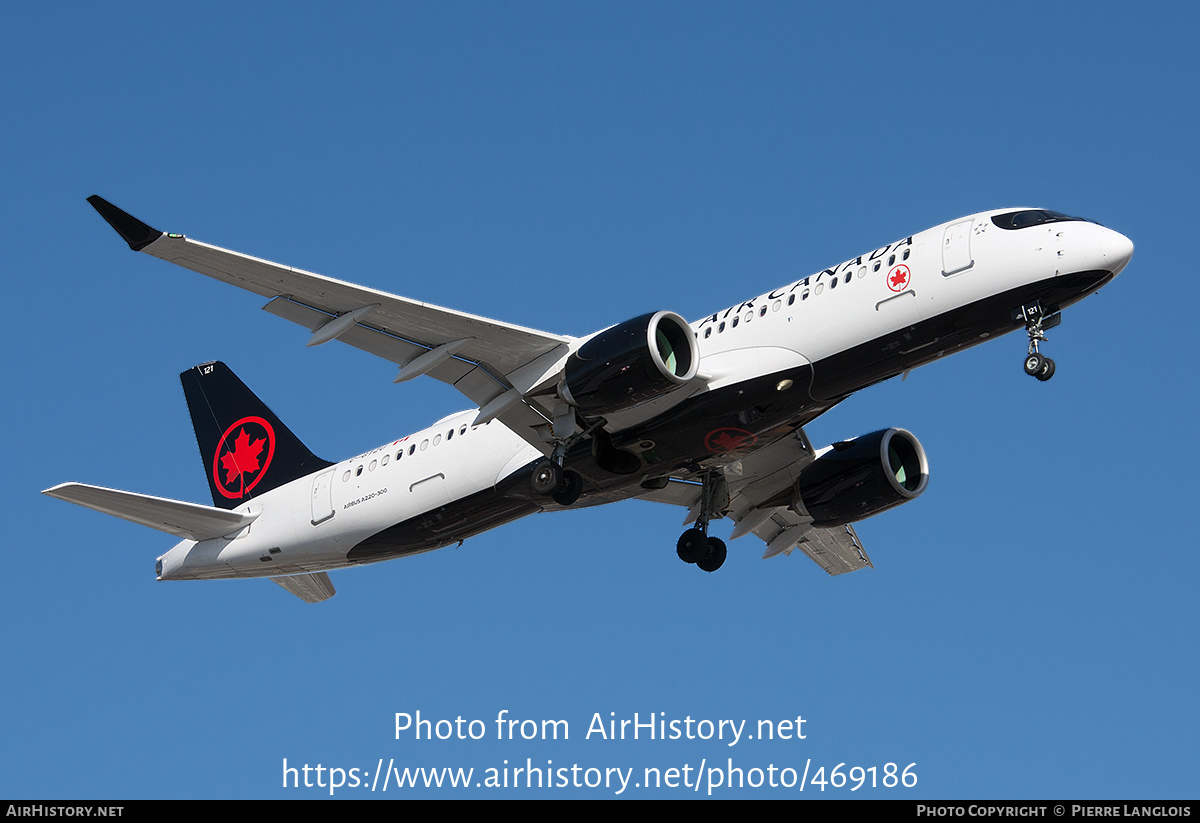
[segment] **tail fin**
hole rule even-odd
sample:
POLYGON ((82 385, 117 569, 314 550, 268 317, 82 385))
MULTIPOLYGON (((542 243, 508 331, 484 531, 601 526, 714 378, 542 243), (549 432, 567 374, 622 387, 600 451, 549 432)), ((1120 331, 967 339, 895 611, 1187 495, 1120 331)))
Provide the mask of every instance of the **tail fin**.
POLYGON ((180 376, 213 500, 217 507, 233 509, 254 497, 332 464, 315 456, 223 362, 209 362, 185 371, 180 376))

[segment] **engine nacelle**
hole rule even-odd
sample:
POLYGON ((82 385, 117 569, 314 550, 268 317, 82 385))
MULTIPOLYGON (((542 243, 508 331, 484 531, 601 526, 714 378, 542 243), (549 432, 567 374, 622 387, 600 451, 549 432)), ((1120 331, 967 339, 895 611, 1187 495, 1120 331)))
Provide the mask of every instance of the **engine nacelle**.
POLYGON ((814 520, 813 526, 824 527, 844 525, 862 520, 916 498, 925 490, 928 480, 928 464, 924 450, 912 434, 902 429, 891 428, 835 444, 819 453, 816 459, 802 471, 795 484, 794 493, 814 520))
POLYGON ((685 320, 673 312, 659 311, 632 319, 595 334, 568 358, 560 388, 563 397, 586 414, 603 414, 623 410, 659 396, 686 383, 696 375, 699 358, 698 347, 693 333, 685 320))

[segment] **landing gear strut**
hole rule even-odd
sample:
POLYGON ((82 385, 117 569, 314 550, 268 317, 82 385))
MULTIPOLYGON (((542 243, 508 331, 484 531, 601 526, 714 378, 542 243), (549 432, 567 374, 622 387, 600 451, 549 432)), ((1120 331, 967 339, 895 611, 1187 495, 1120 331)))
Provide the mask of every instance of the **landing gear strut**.
POLYGON ((710 472, 704 476, 704 483, 695 527, 684 532, 677 542, 677 554, 684 562, 697 565, 702 571, 713 572, 720 568, 726 559, 727 551, 725 543, 718 538, 707 536, 707 529, 711 515, 715 512, 723 512, 728 502, 728 490, 722 475, 710 472))
POLYGON ((1039 344, 1046 341, 1044 331, 1057 325, 1061 320, 1060 314, 1047 317, 1039 302, 1035 301, 1022 307, 1014 312, 1014 319, 1024 319, 1029 340, 1028 353, 1024 363, 1025 372, 1043 382, 1048 380, 1055 374, 1055 364, 1053 360, 1041 354, 1039 350, 1039 344))

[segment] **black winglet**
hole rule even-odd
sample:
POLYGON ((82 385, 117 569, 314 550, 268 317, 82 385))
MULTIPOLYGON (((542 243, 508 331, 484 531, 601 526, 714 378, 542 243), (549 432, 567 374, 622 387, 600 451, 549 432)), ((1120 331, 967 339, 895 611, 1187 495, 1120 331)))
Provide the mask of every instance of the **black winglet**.
POLYGON ((163 235, 161 231, 155 229, 140 221, 97 195, 92 195, 86 199, 127 243, 132 250, 140 251, 163 235))

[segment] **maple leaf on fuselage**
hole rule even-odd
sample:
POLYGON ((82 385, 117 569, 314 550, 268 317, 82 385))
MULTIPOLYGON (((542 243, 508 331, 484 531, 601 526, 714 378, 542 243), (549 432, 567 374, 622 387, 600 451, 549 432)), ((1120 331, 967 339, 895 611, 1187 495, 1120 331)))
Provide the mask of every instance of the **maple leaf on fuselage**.
POLYGON ((226 485, 230 487, 241 474, 242 485, 245 486, 245 475, 260 470, 260 464, 259 459, 266 444, 266 439, 258 439, 251 442, 243 427, 235 439, 233 448, 221 456, 221 461, 226 473, 226 485))
POLYGON ((744 446, 747 440, 747 435, 742 435, 732 434, 728 432, 722 432, 719 436, 713 439, 712 446, 715 451, 728 452, 744 446))

